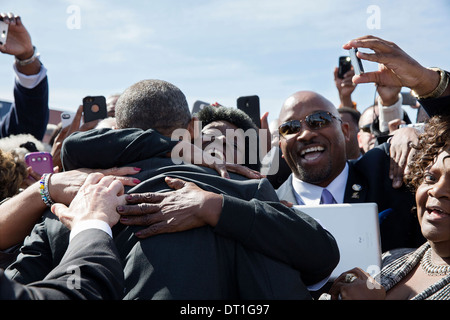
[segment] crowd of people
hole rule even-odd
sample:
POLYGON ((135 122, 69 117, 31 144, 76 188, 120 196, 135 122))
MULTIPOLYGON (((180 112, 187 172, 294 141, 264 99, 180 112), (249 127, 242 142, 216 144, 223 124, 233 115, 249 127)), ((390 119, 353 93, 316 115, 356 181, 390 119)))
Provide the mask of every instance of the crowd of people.
POLYGON ((257 125, 241 110, 216 104, 192 114, 182 90, 167 81, 151 79, 132 84, 120 94, 108 97, 108 118, 82 123, 83 107, 79 107, 70 126, 58 128, 48 145, 42 144, 49 117, 46 70, 20 17, 2 12, 0 18, 10 26, 7 42, 0 46, 1 53, 15 56, 14 102, 8 115, 1 119, 2 140, 25 135, 27 141, 18 146, 29 151, 48 150, 52 154, 55 172, 39 175, 26 165, 18 150, 5 148, 0 149, 2 188, 0 210, 0 299, 90 299, 231 300, 392 299, 450 299, 450 190, 448 182, 450 150, 450 98, 449 73, 440 69, 423 67, 394 43, 372 36, 357 38, 343 45, 343 49, 368 48, 374 53, 358 53, 358 58, 379 63, 379 70, 356 75, 352 68, 340 78, 336 67, 334 76, 341 103, 338 107, 317 92, 299 90, 284 100, 275 126, 268 126, 267 113, 257 125), (357 266, 331 281, 330 275, 340 261, 340 250, 335 238, 321 223, 302 211, 301 205, 360 203, 376 203, 379 211, 380 244, 383 252, 381 272, 375 276, 357 266), (378 98, 360 114, 351 96, 357 85, 363 83, 376 83, 378 98), (401 88, 410 88, 423 127, 401 126, 411 122, 404 111, 401 88), (76 266, 77 279, 67 270, 76 266), (260 174, 263 167, 269 168, 267 176, 260 174))

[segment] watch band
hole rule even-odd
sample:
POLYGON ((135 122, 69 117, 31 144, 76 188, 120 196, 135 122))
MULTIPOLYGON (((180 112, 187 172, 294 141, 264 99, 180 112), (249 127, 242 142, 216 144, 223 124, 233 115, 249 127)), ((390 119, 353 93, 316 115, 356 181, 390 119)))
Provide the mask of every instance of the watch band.
POLYGON ((16 63, 21 66, 25 66, 30 64, 34 62, 37 58, 38 60, 40 55, 37 51, 35 46, 33 46, 33 55, 29 58, 24 60, 20 60, 16 58, 16 63))
POLYGON ((449 82, 450 79, 446 71, 443 70, 439 68, 433 68, 427 68, 429 69, 438 72, 440 75, 440 81, 438 85, 431 93, 425 95, 419 96, 414 90, 410 92, 413 96, 420 100, 423 99, 433 98, 437 98, 441 96, 443 92, 448 88, 449 82))

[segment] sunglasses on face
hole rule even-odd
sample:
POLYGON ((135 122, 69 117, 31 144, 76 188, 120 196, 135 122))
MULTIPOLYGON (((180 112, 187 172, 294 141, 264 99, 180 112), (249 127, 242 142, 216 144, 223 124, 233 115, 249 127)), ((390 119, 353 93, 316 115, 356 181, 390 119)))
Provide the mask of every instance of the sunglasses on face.
POLYGON ((342 122, 342 120, 338 118, 329 112, 319 111, 306 116, 304 120, 292 120, 285 122, 279 126, 278 130, 280 135, 284 137, 288 135, 296 134, 300 132, 302 127, 302 122, 306 123, 308 127, 312 130, 317 130, 326 127, 330 125, 333 119, 338 120, 342 122))
POLYGON ((372 134, 372 124, 370 123, 368 124, 367 124, 361 127, 360 128, 361 131, 364 132, 371 134, 372 134))

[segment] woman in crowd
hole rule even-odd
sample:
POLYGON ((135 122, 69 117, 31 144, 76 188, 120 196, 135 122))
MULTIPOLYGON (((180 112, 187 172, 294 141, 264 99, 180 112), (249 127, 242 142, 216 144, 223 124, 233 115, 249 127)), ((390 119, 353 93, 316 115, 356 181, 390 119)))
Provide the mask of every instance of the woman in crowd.
POLYGON ((409 174, 405 178, 416 193, 417 216, 421 227, 422 233, 427 240, 422 246, 405 254, 405 250, 395 250, 389 253, 390 263, 384 265, 377 281, 361 269, 356 268, 346 272, 336 279, 330 291, 331 299, 375 299, 418 300, 428 299, 435 300, 450 300, 450 116, 435 116, 430 121, 417 146, 419 152, 414 162, 410 164, 409 174))

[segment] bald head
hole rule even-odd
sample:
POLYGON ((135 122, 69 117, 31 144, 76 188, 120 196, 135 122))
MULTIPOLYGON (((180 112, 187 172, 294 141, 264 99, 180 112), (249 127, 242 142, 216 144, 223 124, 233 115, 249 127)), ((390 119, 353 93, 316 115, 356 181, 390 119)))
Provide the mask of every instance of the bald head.
POLYGON ((282 107, 278 121, 280 125, 288 119, 292 119, 294 114, 305 108, 315 108, 322 111, 327 111, 340 118, 339 114, 336 108, 333 103, 321 95, 317 93, 310 91, 298 91, 286 99, 282 107))

